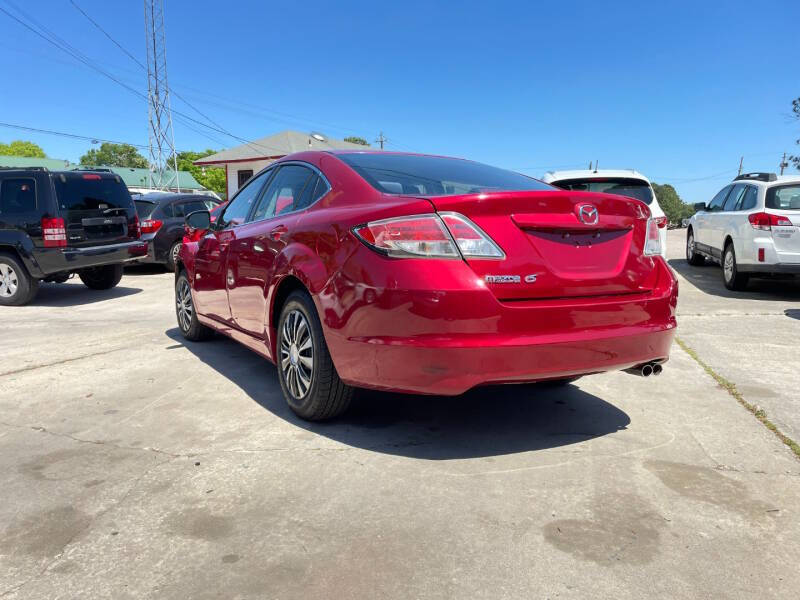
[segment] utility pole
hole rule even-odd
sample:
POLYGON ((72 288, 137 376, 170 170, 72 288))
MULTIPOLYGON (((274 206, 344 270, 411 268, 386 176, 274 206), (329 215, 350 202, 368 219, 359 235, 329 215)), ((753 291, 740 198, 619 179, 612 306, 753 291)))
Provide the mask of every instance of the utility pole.
POLYGON ((167 78, 166 50, 163 0, 144 0, 144 12, 147 60, 149 143, 149 154, 150 186, 157 189, 168 189, 171 177, 167 176, 167 171, 172 170, 174 174, 174 185, 180 191, 169 95, 167 78))
POLYGON ((743 155, 740 159, 740 161, 738 171, 738 175, 740 175, 742 174, 743 162, 743 155))
POLYGON ((788 162, 786 160, 786 152, 784 152, 783 155, 782 159, 779 165, 780 169, 780 175, 782 176, 784 173, 784 169, 789 166, 788 162))
POLYGON ((388 141, 385 137, 382 131, 380 131, 378 138, 374 141, 379 144, 382 151, 384 148, 384 143, 388 141))

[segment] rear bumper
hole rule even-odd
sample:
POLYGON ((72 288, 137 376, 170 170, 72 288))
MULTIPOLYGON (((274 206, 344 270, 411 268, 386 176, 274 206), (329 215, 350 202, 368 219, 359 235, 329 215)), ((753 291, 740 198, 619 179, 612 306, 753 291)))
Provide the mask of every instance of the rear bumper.
POLYGON ((530 382, 624 369, 646 362, 667 360, 676 328, 677 281, 661 258, 655 263, 659 271, 658 285, 651 292, 626 296, 509 302, 500 302, 484 287, 462 290, 393 290, 365 287, 354 290, 352 307, 342 307, 345 312, 326 310, 324 296, 318 299, 324 319, 325 336, 338 373, 344 382, 354 386, 404 392, 455 396, 482 384, 530 382))
POLYGON ((44 248, 37 251, 34 257, 41 275, 45 276, 54 273, 66 271, 76 271, 81 269, 110 264, 124 263, 136 260, 145 254, 147 250, 146 244, 138 240, 122 243, 80 248, 69 247, 65 248, 44 248))
POLYGON ((744 273, 749 273, 754 275, 761 274, 789 274, 800 275, 800 264, 784 263, 773 264, 759 263, 754 264, 737 264, 737 270, 744 273))

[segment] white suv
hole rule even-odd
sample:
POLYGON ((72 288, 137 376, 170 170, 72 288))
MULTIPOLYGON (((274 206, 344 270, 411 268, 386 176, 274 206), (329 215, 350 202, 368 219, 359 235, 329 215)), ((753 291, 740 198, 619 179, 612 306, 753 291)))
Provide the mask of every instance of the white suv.
POLYGON ((740 290, 745 288, 750 277, 781 275, 800 275, 800 176, 777 176, 773 173, 750 173, 738 176, 715 196, 708 205, 701 203, 694 205, 698 212, 691 218, 687 232, 686 257, 690 265, 702 265, 707 258, 722 264, 724 283, 728 289, 740 290))
POLYGON ((630 197, 641 201, 648 205, 652 216, 658 225, 661 245, 661 255, 666 259, 666 244, 667 218, 659 205, 649 180, 642 174, 634 170, 615 170, 606 169, 598 170, 551 171, 544 174, 542 181, 563 189, 579 191, 601 192, 630 197))

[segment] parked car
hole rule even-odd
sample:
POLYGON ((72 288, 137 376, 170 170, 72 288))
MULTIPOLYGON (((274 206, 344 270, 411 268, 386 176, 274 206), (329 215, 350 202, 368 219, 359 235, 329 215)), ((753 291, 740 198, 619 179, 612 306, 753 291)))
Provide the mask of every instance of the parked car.
POLYGON ((666 235, 668 220, 659 204, 649 179, 642 174, 632 169, 626 170, 615 170, 606 169, 598 170, 551 171, 545 174, 541 180, 562 189, 607 193, 635 198, 647 204, 653 217, 658 223, 662 257, 666 258, 666 235))
POLYGON ((212 227, 207 210, 187 216, 189 232, 178 256, 175 281, 177 322, 184 337, 198 341, 218 330, 278 364, 279 383, 290 407, 302 418, 316 420, 334 417, 346 409, 354 387, 454 396, 478 385, 546 380, 567 381, 585 374, 632 368, 641 375, 657 374, 668 357, 676 325, 677 282, 662 257, 658 225, 645 203, 612 194, 565 191, 525 176, 466 160, 386 152, 308 151, 281 159, 254 176, 232 199, 212 227))
POLYGON ((697 266, 705 263, 707 259, 722 265, 723 280, 726 287, 732 290, 743 290, 751 277, 795 277, 800 275, 800 176, 778 176, 773 173, 758 172, 740 175, 722 189, 708 204, 700 203, 695 205, 697 212, 690 220, 687 232, 686 257, 689 264, 697 266))
POLYGON ((209 196, 201 197, 191 194, 161 193, 144 195, 135 200, 136 209, 140 219, 142 238, 147 244, 147 255, 137 262, 163 264, 168 270, 174 270, 176 257, 181 244, 184 232, 184 217, 192 212, 209 209, 209 204, 213 207, 218 206, 209 196))
POLYGON ((76 273, 87 287, 100 290, 114 288, 122 278, 123 264, 144 254, 146 247, 140 240, 139 224, 133 201, 122 180, 114 173, 81 171, 49 171, 44 168, 0 168, 0 305, 22 305, 31 301, 37 293, 40 281, 63 282, 76 273))
POLYGON ((223 201, 222 203, 210 208, 209 209, 212 224, 216 219, 218 215, 224 208, 228 203, 223 201))

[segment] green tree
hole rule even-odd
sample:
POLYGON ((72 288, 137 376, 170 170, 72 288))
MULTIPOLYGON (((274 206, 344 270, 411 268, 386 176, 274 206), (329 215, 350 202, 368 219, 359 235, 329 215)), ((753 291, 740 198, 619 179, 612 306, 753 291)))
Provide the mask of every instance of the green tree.
POLYGON ((202 152, 187 151, 178 153, 177 158, 178 169, 182 171, 189 171, 196 180, 206 188, 215 192, 224 199, 227 194, 225 172, 224 168, 206 167, 195 166, 192 161, 217 153, 215 150, 208 149, 202 152))
POLYGON ((133 146, 128 144, 102 143, 99 149, 91 149, 87 153, 80 157, 80 164, 87 166, 109 166, 139 168, 149 168, 147 159, 133 146))
POLYGON ((348 136, 350 137, 345 137, 343 141, 366 146, 370 146, 370 144, 364 138, 356 136, 348 136))
POLYGON ((660 185, 656 183, 651 183, 659 204, 667 217, 669 222, 678 222, 685 218, 691 217, 695 212, 694 207, 683 202, 674 187, 668 184, 660 185))
POLYGON ((46 155, 42 148, 33 142, 20 140, 14 140, 8 144, 0 143, 0 155, 25 157, 46 158, 46 155))

